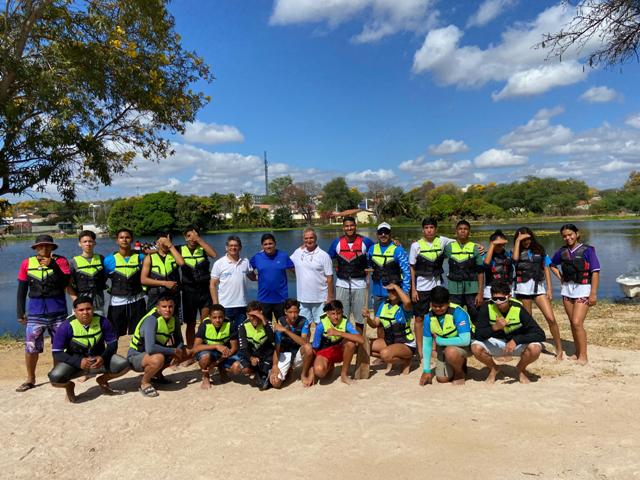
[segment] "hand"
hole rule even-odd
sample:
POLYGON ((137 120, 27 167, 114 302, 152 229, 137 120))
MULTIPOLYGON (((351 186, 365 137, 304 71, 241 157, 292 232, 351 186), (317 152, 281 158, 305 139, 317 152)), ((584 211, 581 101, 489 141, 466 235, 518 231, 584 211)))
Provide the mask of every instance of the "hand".
POLYGON ((177 282, 173 281, 167 281, 163 282, 163 284, 164 287, 170 290, 174 290, 176 289, 178 285, 177 282))
POLYGON ((200 245, 201 240, 202 240, 198 233, 194 231, 192 231, 189 239, 196 243, 200 245))
POLYGON ((478 251, 480 255, 483 255, 486 251, 485 246, 481 244, 477 244, 478 248, 478 251))
POLYGON ((505 245, 508 243, 507 239, 501 238, 497 238, 491 242, 494 245, 505 245))
POLYGON ((475 299, 475 305, 476 307, 480 307, 483 303, 484 301, 483 292, 481 291, 479 291, 476 296, 475 299))
POLYGON ((399 286, 393 283, 385 285, 384 284, 382 285, 384 289, 389 290, 387 291, 397 290, 395 289, 400 288, 399 286))
POLYGON ((504 318, 500 317, 498 317, 492 327, 493 331, 503 330, 506 325, 506 321, 504 318))
POLYGON ((17 319, 18 323, 23 324, 21 325, 26 325, 27 321, 26 315, 22 315, 24 316, 20 317, 17 319))
POLYGON ((90 357, 86 357, 82 359, 80 363, 80 368, 84 370, 88 370, 92 368, 93 368, 93 359, 90 357))
POLYGON ((253 357, 253 355, 250 359, 250 362, 253 367, 254 367, 258 366, 259 362, 259 358, 257 357, 253 357))
POLYGON ((38 257, 38 259, 40 266, 44 267, 48 267, 50 264, 52 260, 52 257, 38 257))
POLYGON ((508 354, 509 353, 513 352, 513 351, 516 347, 517 346, 515 341, 513 339, 506 343, 505 347, 504 352, 508 354))
POLYGON ((230 353, 230 349, 227 347, 223 345, 219 345, 217 349, 221 354, 223 358, 225 358, 229 357, 230 353))
POLYGON ((517 241, 521 241, 532 237, 528 234, 526 233, 522 233, 518 235, 517 240, 517 241))
POLYGON ((342 332, 334 328, 331 328, 325 333, 329 336, 337 336, 342 337, 342 332))
POLYGON ((423 372, 419 380, 419 385, 422 386, 428 385, 432 384, 433 376, 431 373, 423 372))
POLYGON ((552 301, 553 297, 553 294, 551 290, 547 290, 545 295, 548 300, 551 301, 552 301))
POLYGON ((280 332, 282 333, 286 332, 287 329, 279 322, 275 322, 274 326, 273 327, 276 332, 280 332))
POLYGON ((368 308, 367 307, 363 307, 361 311, 362 317, 366 320, 368 320, 370 317, 370 312, 368 308))
POLYGON ((411 299, 413 303, 417 303, 419 300, 419 295, 417 291, 418 290, 412 289, 411 292, 411 299))
POLYGON ((93 357, 93 363, 91 367, 93 369, 98 369, 104 366, 104 358, 101 356, 96 356, 98 357, 93 357))
POLYGON ((588 298, 588 305, 591 306, 595 306, 597 303, 597 297, 596 293, 591 293, 589 297, 588 298))
POLYGON ((398 246, 402 246, 401 242, 398 239, 392 238, 391 241, 394 245, 398 246))

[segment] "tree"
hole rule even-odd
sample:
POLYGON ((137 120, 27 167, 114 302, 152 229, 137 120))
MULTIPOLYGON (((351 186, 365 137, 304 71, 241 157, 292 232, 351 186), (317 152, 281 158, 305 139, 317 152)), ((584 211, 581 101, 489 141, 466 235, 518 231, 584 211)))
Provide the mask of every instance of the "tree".
POLYGON ((275 209, 273 218, 272 223, 273 228, 290 228, 295 226, 295 223, 292 217, 291 210, 286 207, 279 207, 275 209))
POLYGON ((176 227, 175 219, 178 196, 175 192, 157 192, 138 197, 132 197, 116 201, 110 211, 108 223, 110 232, 114 233, 120 228, 130 228, 137 235, 152 235, 162 231, 174 231, 176 227))
POLYGON ((308 181, 306 182, 300 182, 286 187, 282 193, 283 203, 292 210, 297 212, 303 216, 307 225, 312 225, 313 221, 313 217, 316 210, 316 198, 320 191, 320 185, 316 182, 308 181))
POLYGON ((337 177, 328 182, 322 189, 323 196, 319 208, 321 212, 333 212, 334 210, 339 212, 350 209, 357 208, 362 198, 362 194, 356 189, 349 188, 344 177, 337 177))
POLYGON ((634 170, 634 171, 630 172, 628 179, 624 185, 624 190, 633 191, 640 191, 640 172, 634 170))
POLYGON ((269 184, 269 192, 268 199, 270 204, 277 205, 283 205, 282 201, 282 197, 284 190, 288 187, 293 184, 293 180, 291 176, 284 176, 273 179, 269 184))
POLYGON ((165 0, 6 0, 0 24, 0 165, 0 194, 19 194, 32 187, 43 189, 46 182, 54 185, 65 199, 75 198, 77 184, 110 185, 114 175, 124 172, 137 155, 147 159, 159 160, 172 154, 170 143, 161 134, 183 132, 186 123, 194 121, 196 113, 208 100, 203 94, 192 91, 189 86, 198 80, 212 81, 208 67, 197 55, 182 48, 179 35, 174 31, 174 20, 167 10, 165 0))
POLYGON ((377 220, 383 219, 383 212, 391 198, 392 189, 382 182, 375 181, 373 182, 369 182, 367 186, 368 188, 367 197, 372 199, 373 203, 372 209, 377 220))
POLYGON ((623 63, 632 58, 639 59, 637 50, 640 39, 640 3, 636 0, 580 0, 576 2, 564 1, 570 7, 575 3, 576 15, 566 28, 544 35, 543 40, 539 45, 543 48, 549 48, 551 53, 561 58, 568 50, 574 48, 579 51, 584 48, 590 48, 587 57, 590 66, 597 66, 601 64, 612 66, 619 63, 623 63))

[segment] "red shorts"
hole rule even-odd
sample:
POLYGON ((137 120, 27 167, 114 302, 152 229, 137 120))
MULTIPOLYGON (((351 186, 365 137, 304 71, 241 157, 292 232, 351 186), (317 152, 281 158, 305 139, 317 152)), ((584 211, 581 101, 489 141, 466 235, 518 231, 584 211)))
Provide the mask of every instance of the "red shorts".
POLYGON ((344 347, 341 343, 316 351, 316 355, 326 358, 330 364, 341 363, 343 360, 344 347))

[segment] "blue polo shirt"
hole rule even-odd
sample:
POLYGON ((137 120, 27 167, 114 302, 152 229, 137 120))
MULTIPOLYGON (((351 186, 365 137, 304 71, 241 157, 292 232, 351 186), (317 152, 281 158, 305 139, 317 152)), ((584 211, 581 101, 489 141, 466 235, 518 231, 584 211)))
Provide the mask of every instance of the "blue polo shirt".
POLYGON ((283 303, 288 297, 288 284, 286 270, 295 267, 289 256, 289 255, 277 249, 273 256, 268 256, 262 251, 254 255, 250 260, 250 265, 253 269, 258 271, 258 292, 257 301, 265 303, 283 303))

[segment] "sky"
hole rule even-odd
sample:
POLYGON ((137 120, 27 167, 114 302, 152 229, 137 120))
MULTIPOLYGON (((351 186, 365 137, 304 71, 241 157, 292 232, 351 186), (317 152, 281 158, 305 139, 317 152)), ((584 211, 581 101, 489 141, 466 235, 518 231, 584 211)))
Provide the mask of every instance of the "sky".
POLYGON ((469 1, 419 0, 174 0, 169 6, 185 48, 196 51, 210 66, 217 80, 195 86, 213 98, 182 135, 171 137, 176 155, 157 164, 139 158, 127 176, 115 178, 112 187, 80 192, 80 198, 87 200, 171 190, 186 194, 237 193, 264 193, 263 152, 267 151, 270 179, 289 174, 296 180, 324 182, 343 175, 349 184, 363 190, 371 180, 410 189, 428 180, 438 184, 450 181, 463 186, 473 183, 510 182, 530 175, 580 179, 599 189, 621 186, 632 169, 640 169, 640 106, 634 87, 640 83, 640 66, 635 60, 615 68, 590 68, 583 59, 595 46, 589 43, 580 51, 570 51, 560 60, 536 46, 544 33, 554 32, 567 25, 575 13, 571 7, 550 1, 500 0, 469 1))

